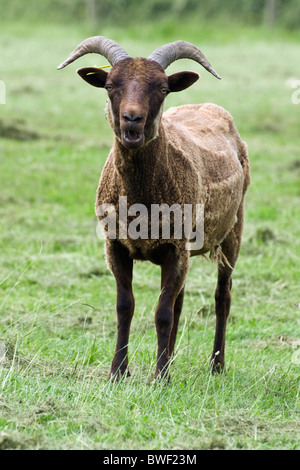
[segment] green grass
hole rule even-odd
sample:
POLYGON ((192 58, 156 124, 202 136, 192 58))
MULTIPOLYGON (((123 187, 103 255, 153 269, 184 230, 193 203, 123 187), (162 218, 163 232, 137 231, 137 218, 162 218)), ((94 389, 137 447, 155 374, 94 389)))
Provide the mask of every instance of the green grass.
MULTIPOLYGON (((100 33, 118 40, 132 54, 148 55, 160 44, 180 38, 195 42, 200 46, 223 79, 220 83, 202 69, 200 81, 187 91, 168 97, 167 106, 208 101, 222 105, 231 112, 243 139, 247 141, 251 163, 252 182, 247 198, 244 239, 234 278, 232 308, 227 331, 227 373, 213 378, 209 373, 209 359, 212 349, 215 322, 213 301, 217 267, 201 258, 192 259, 179 333, 171 384, 167 387, 153 382, 156 352, 154 312, 159 293, 160 273, 158 268, 148 263, 136 263, 134 270, 136 309, 130 337, 131 378, 114 385, 107 378, 116 340, 115 285, 104 261, 103 242, 96 237, 95 192, 100 174, 112 141, 112 133, 104 117, 105 93, 87 86, 75 74, 76 67, 106 63, 102 57, 86 57, 59 73, 55 68, 83 38, 94 33, 83 27, 46 26, 33 28, 15 23, 3 28, 0 37, 2 63, 6 64, 0 79, 6 82, 6 105, 0 105, 0 266, 0 350, 7 349, 0 367, 0 449, 299 449, 300 327, 299 323, 300 207, 299 106, 291 103, 292 88, 288 86, 290 77, 300 78, 300 68, 295 59, 298 55, 298 44, 294 37, 255 30, 216 30, 207 37, 192 25, 160 24, 156 32, 152 25, 145 26, 140 40, 134 27, 123 30, 107 27, 100 33)), ((194 62, 176 62, 167 72, 200 69, 194 62)))

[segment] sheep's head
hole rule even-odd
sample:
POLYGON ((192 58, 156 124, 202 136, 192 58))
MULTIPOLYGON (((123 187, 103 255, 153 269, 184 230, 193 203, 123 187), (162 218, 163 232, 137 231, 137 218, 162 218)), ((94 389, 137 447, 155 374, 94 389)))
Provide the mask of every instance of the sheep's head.
POLYGON ((183 90, 190 87, 200 76, 193 72, 180 72, 167 76, 164 70, 174 61, 181 58, 189 58, 198 62, 216 77, 220 78, 213 69, 201 51, 191 44, 181 41, 165 45, 155 51, 148 59, 142 58, 130 58, 125 50, 115 42, 103 37, 99 36, 85 40, 78 46, 65 62, 58 67, 59 70, 86 53, 97 52, 106 57, 113 68, 108 72, 102 68, 92 67, 81 68, 77 72, 85 81, 94 86, 107 89, 108 95, 108 117, 115 134, 121 143, 128 149, 138 149, 156 137, 162 113, 164 99, 169 93, 183 90))
POLYGON ((157 136, 158 129, 163 107, 164 100, 169 92, 182 90, 193 84, 200 77, 194 72, 182 72, 168 77, 162 68, 157 62, 142 58, 125 58, 117 63, 110 72, 95 68, 83 68, 78 70, 79 75, 86 81, 92 85, 105 88, 108 93, 108 104, 107 109, 109 121, 117 137, 126 148, 137 149, 157 136))

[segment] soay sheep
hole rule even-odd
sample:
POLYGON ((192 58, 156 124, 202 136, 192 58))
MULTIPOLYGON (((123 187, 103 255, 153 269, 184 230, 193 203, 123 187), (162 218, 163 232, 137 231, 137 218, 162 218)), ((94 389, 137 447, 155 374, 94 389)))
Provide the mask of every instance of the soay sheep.
POLYGON ((147 58, 133 58, 116 42, 101 36, 95 36, 82 42, 58 68, 62 68, 87 53, 98 53, 107 58, 112 67, 109 72, 97 67, 85 67, 76 71, 84 80, 95 87, 105 88, 108 92, 107 117, 114 133, 114 143, 102 172, 97 193, 96 207, 98 217, 106 227, 106 255, 107 263, 116 280, 117 340, 110 376, 116 378, 128 374, 128 347, 130 326, 134 311, 134 298, 132 288, 133 260, 147 260, 161 266, 161 292, 155 314, 158 346, 155 378, 169 378, 168 366, 174 350, 179 318, 183 306, 184 291, 190 256, 203 255, 208 252, 218 265, 218 279, 215 293, 216 327, 211 363, 212 372, 220 372, 224 370, 225 329, 231 301, 232 274, 239 252, 243 227, 244 199, 250 180, 250 174, 246 146, 241 139, 229 113, 219 106, 211 104, 185 105, 173 108, 163 113, 164 100, 169 93, 184 90, 198 80, 198 73, 185 71, 166 76, 165 69, 174 61, 185 58, 191 59, 199 63, 215 77, 220 78, 201 51, 193 45, 184 41, 178 41, 160 47, 147 58), (129 236, 129 224, 134 220, 133 215, 145 207, 148 214, 154 206, 159 209, 158 234, 153 232, 153 219, 149 216, 146 222, 141 218, 135 219, 135 229, 139 225, 150 230, 144 230, 144 236, 129 236), (175 233, 175 222, 181 220, 181 226, 185 220, 184 210, 192 208, 189 226, 179 237, 175 233), (202 219, 202 243, 192 244, 202 219), (162 236, 166 220, 172 229, 167 236, 162 236), (112 219, 116 225, 114 235, 107 227, 112 219), (116 217, 108 219, 109 208, 113 208, 116 217), (181 208, 181 219, 177 217, 173 208, 181 208), (164 218, 163 208, 169 208, 169 218, 164 218), (197 211, 198 206, 204 210, 197 211))

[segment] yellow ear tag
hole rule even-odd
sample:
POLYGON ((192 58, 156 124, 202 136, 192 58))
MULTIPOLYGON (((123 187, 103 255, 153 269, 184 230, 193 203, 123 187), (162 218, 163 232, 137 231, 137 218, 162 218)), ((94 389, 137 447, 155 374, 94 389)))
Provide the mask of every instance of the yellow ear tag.
MULTIPOLYGON (((101 67, 94 66, 95 68, 102 69, 107 68, 112 66, 110 65, 106 65, 104 66, 99 66, 101 67)), ((95 72, 91 72, 89 73, 85 74, 87 75, 91 75, 97 73, 95 72)))

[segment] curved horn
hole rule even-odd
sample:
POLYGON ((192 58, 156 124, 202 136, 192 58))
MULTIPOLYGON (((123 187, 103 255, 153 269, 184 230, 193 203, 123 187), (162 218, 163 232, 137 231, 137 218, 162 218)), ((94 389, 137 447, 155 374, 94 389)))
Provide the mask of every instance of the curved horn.
POLYGON ((195 46, 185 41, 176 41, 162 46, 153 52, 148 58, 149 59, 157 62, 165 69, 172 63, 177 60, 185 58, 194 60, 200 64, 213 75, 220 80, 221 78, 214 70, 209 62, 201 51, 195 46))
POLYGON ((118 44, 114 41, 102 36, 95 36, 87 39, 80 43, 64 62, 57 67, 58 71, 63 68, 80 57, 88 53, 98 53, 104 56, 109 62, 113 66, 120 60, 129 57, 126 51, 118 44))

